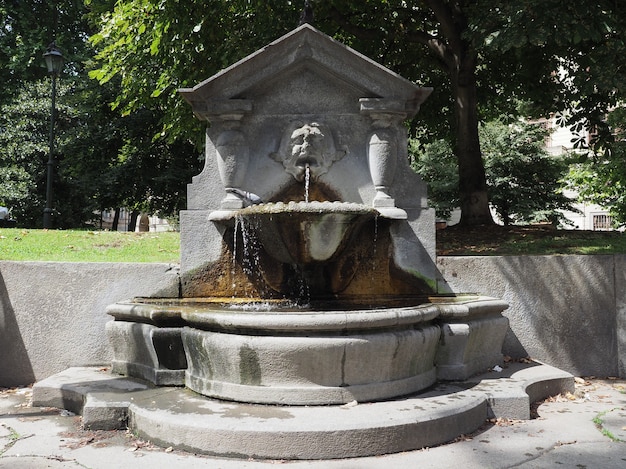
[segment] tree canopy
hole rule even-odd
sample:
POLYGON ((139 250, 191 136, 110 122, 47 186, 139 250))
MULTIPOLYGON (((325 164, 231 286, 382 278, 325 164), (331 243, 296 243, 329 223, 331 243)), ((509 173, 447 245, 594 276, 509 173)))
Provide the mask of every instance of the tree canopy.
MULTIPOLYGON (((59 158, 60 174, 74 182, 74 190, 87 185, 80 176, 99 174, 103 187, 85 196, 100 208, 139 204, 141 199, 163 203, 164 212, 175 205, 161 190, 180 193, 184 187, 186 174, 182 169, 198 169, 197 150, 203 143, 203 124, 192 118, 189 108, 177 94, 179 88, 190 87, 297 27, 304 2, 293 0, 79 0, 30 1, 0 0, 0 106, 13 106, 25 82, 35 83, 48 81, 40 58, 45 46, 55 38, 67 59, 63 81, 84 91, 73 95, 87 100, 73 118, 82 123, 84 142, 101 142, 101 147, 86 144, 82 159, 68 154, 75 145, 68 143, 59 158), (160 168, 159 179, 136 185, 137 181, 155 167, 160 168), (134 170, 133 190, 120 189, 134 170), (162 162, 151 166, 139 164, 142 157, 162 162), (175 170, 180 176, 175 189, 172 175, 175 170), (110 129, 110 134, 99 133, 98 126, 110 129), (88 86, 86 74, 95 79, 88 86)), ((420 145, 443 138, 450 142, 457 161, 463 224, 491 223, 488 192, 478 124, 499 116, 516 116, 520 100, 525 103, 524 114, 530 117, 559 113, 562 121, 578 130, 591 129, 604 149, 615 143, 604 116, 608 109, 623 101, 625 86, 620 71, 626 59, 623 31, 626 26, 626 14, 615 0, 582 0, 574 3, 557 0, 316 0, 314 4, 314 26, 417 83, 436 88, 410 126, 420 145)), ((23 180, 25 168, 0 148, 0 158, 12 180, 23 180)), ((41 196, 42 184, 32 177, 28 183, 11 185, 14 197, 34 189, 41 196)), ((588 143, 581 136, 578 146, 588 143)))
MULTIPOLYGON (((561 155, 549 155, 543 144, 547 133, 540 124, 519 121, 508 125, 497 119, 481 124, 479 131, 485 166, 487 184, 491 205, 504 225, 532 222, 549 222, 555 225, 565 220, 561 210, 575 211, 572 200, 564 195, 565 181, 570 161, 561 155)), ((452 210, 458 207, 458 184, 451 146, 444 139, 426 145, 421 149, 412 144, 413 168, 428 182, 430 204, 436 208, 438 216, 445 219, 449 218, 452 210)))
POLYGON ((607 148, 599 148, 595 151, 577 152, 577 163, 571 169, 569 177, 571 188, 578 192, 583 201, 597 204, 608 209, 615 226, 626 226, 626 107, 618 107, 611 112, 607 119, 607 123, 611 129, 615 141, 607 148))
MULTIPOLYGON (((528 102, 526 112, 532 116, 561 111, 577 125, 600 125, 602 112, 621 95, 623 86, 615 75, 602 66, 603 61, 612 58, 623 64, 624 43, 619 32, 626 18, 614 1, 563 2, 559 0, 527 0, 516 2, 492 0, 369 0, 356 2, 348 0, 320 1, 314 2, 315 26, 412 80, 436 88, 412 126, 427 126, 427 134, 440 137, 447 132, 457 158, 463 224, 491 223, 484 168, 478 132, 479 120, 512 113, 519 99, 528 102), (599 82, 601 86, 591 86, 589 79, 599 82)), ((185 106, 176 95, 176 89, 194 84, 268 43, 296 26, 302 2, 243 0, 205 2, 198 0, 129 0, 116 2, 114 9, 109 1, 89 0, 94 12, 92 19, 101 26, 91 41, 99 50, 99 67, 90 74, 103 83, 115 77, 121 78, 122 92, 115 104, 127 112, 159 102, 164 111, 163 131, 172 136, 183 135, 198 142, 199 135, 185 106)))
POLYGON ((173 216, 185 205, 185 184, 202 168, 196 149, 186 139, 167 140, 160 135, 163 113, 158 107, 139 106, 124 117, 110 106, 119 93, 120 84, 117 78, 103 85, 87 77, 95 51, 87 39, 98 30, 86 18, 89 11, 82 0, 31 1, 27 2, 0 0, 0 52, 3 56, 0 65, 0 76, 5 80, 0 95, 0 203, 9 207, 22 226, 40 227, 44 203, 46 163, 49 151, 48 140, 51 110, 50 82, 42 57, 47 45, 54 39, 65 57, 65 67, 58 80, 55 123, 54 218, 56 227, 77 227, 93 219, 97 211, 122 207, 173 216), (41 28, 33 28, 41 19, 45 20, 41 28))
POLYGON ((550 222, 555 225, 565 219, 560 210, 575 211, 572 200, 562 194, 570 162, 561 155, 549 155, 543 143, 548 134, 541 125, 523 122, 508 125, 496 120, 483 124, 479 130, 482 144, 487 176, 487 182, 491 203, 499 217, 505 225, 524 222, 550 222))

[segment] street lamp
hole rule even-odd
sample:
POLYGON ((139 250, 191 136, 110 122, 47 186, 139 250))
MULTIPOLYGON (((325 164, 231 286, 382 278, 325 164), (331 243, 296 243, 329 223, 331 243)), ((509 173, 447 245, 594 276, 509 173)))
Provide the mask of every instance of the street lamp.
POLYGON ((46 53, 43 54, 48 70, 52 80, 51 103, 51 114, 49 140, 49 155, 47 165, 46 196, 46 205, 43 215, 43 226, 48 229, 52 227, 52 215, 53 211, 52 204, 53 193, 54 157, 54 131, 56 108, 56 80, 59 76, 62 70, 64 62, 64 57, 53 41, 48 47, 46 53))

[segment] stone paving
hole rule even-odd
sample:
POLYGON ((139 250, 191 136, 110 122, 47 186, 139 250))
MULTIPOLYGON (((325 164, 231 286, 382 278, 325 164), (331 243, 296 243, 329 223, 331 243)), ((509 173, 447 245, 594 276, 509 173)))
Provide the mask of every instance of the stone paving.
POLYGON ((289 467, 342 469, 404 467, 440 468, 457 466, 467 468, 542 468, 546 467, 579 468, 591 467, 614 468, 626 467, 626 380, 577 379, 575 393, 549 398, 535 408, 535 418, 528 420, 490 420, 476 433, 458 438, 456 442, 422 450, 375 457, 318 461, 241 460, 201 456, 155 446, 123 431, 85 431, 80 429, 80 418, 53 408, 33 408, 30 404, 31 388, 0 390, 0 468, 92 468, 131 467, 136 468, 253 468, 272 467, 278 464, 289 467))

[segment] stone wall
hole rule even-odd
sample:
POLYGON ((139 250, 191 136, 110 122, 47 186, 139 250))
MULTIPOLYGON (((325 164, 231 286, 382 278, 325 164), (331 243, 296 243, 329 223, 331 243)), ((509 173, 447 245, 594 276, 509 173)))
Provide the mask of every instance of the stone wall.
POLYGON ((500 298, 509 303, 511 307, 503 313, 510 319, 510 329, 504 344, 503 352, 514 357, 528 356, 560 368, 573 374, 585 376, 626 376, 626 255, 599 255, 595 256, 520 256, 498 257, 440 257, 437 264, 446 284, 455 292, 475 292, 500 298))
MULTIPOLYGON (((441 257, 437 261, 443 280, 455 292, 479 293, 504 299, 512 306, 504 313, 510 320, 510 330, 504 345, 504 353, 516 357, 529 356, 577 375, 614 376, 626 377, 626 255, 606 256, 441 257)), ((106 305, 137 296, 178 296, 179 278, 177 267, 165 264, 48 263, 42 262, 0 262, 0 386, 29 384, 72 366, 107 365, 112 358, 105 334, 105 323, 110 319, 105 312, 106 305)))
POLYGON ((105 324, 110 318, 105 312, 106 305, 137 296, 178 296, 178 267, 165 264, 24 262, 0 262, 0 386, 10 386, 33 383, 72 366, 109 364, 112 357, 105 334, 105 324))

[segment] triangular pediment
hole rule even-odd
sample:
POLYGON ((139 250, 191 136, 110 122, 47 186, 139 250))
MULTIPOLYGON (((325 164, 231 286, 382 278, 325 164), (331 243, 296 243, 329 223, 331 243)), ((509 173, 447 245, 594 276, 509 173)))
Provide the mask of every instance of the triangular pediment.
MULTIPOLYGON (((233 97, 238 100, 248 100, 253 101, 256 112, 263 114, 297 114, 301 113, 316 114, 338 114, 348 112, 359 113, 359 99, 364 96, 371 96, 371 91, 361 87, 356 86, 354 82, 345 81, 342 77, 337 76, 316 63, 306 62, 301 62, 289 68, 284 70, 267 80, 259 82, 233 97)), ((372 96, 378 98, 381 96, 372 96)))
POLYGON ((405 111, 409 115, 413 115, 430 92, 430 89, 420 87, 354 50, 322 33, 309 25, 305 24, 190 89, 180 89, 181 94, 194 108, 195 114, 202 115, 211 102, 220 102, 233 99, 253 99, 259 90, 269 89, 274 83, 284 87, 288 77, 298 80, 296 70, 316 74, 324 79, 329 87, 336 85, 342 89, 351 90, 359 97, 392 99, 406 103, 405 111))

